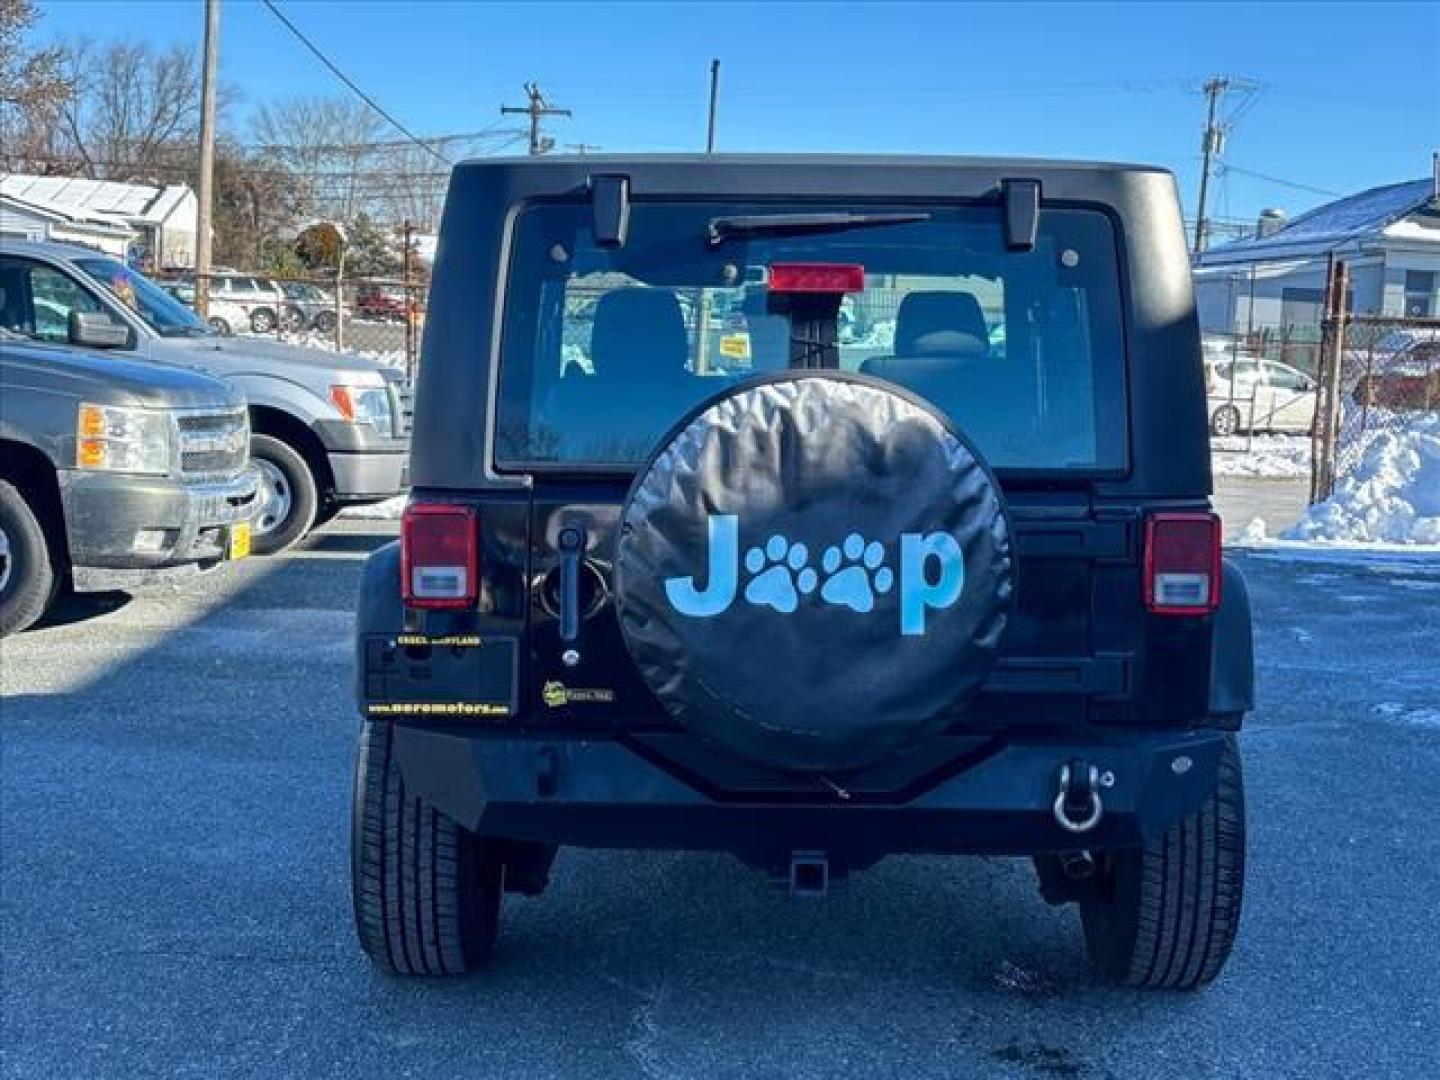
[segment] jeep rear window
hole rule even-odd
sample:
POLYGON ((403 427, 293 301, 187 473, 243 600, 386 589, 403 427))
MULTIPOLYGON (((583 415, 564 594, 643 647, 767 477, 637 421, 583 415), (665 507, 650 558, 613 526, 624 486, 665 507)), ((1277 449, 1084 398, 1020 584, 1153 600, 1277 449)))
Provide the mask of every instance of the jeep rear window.
POLYGON ((496 465, 533 470, 596 467, 631 468, 644 461, 662 435, 698 403, 746 377, 790 367, 789 317, 775 312, 766 284, 772 263, 863 264, 865 288, 842 302, 837 330, 840 368, 892 381, 931 401, 971 438, 996 468, 1012 470, 1119 471, 1127 465, 1124 345, 1116 239, 1109 217, 1096 210, 1044 208, 1034 250, 1007 250, 999 206, 864 206, 865 212, 928 215, 924 220, 802 235, 761 234, 710 244, 707 225, 714 218, 856 209, 782 203, 635 202, 624 247, 601 247, 594 242, 589 202, 531 204, 517 218, 505 301, 496 425, 496 465))

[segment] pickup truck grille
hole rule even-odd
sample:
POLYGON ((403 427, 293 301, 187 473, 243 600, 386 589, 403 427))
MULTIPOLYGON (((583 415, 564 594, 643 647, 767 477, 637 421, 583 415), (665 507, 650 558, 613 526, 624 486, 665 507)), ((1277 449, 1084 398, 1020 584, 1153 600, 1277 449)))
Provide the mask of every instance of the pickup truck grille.
POLYGON ((240 471, 248 460, 249 436, 248 416, 243 408, 216 412, 185 412, 177 417, 181 472, 186 478, 230 476, 240 471))
POLYGON ((407 438, 411 435, 413 426, 414 392, 412 383, 396 372, 387 369, 384 373, 394 396, 395 414, 395 437, 407 438))

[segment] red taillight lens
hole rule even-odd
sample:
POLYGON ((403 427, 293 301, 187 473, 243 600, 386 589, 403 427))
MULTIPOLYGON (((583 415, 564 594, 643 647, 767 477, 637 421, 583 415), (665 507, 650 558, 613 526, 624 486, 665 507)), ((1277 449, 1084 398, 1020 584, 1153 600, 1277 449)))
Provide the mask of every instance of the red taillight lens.
POLYGON ((790 264, 772 264, 769 269, 768 284, 770 292, 785 293, 850 293, 863 291, 865 287, 865 273, 863 265, 849 264, 822 264, 794 263, 790 264))
POLYGON ((451 504, 417 503, 407 507, 402 518, 401 543, 402 593, 405 604, 417 608, 456 609, 472 606, 478 597, 478 552, 479 530, 478 517, 472 508, 451 504))
POLYGON ((1149 517, 1146 524, 1144 560, 1144 586, 1146 607, 1152 614, 1173 615, 1206 615, 1215 612, 1220 600, 1221 530, 1219 519, 1211 513, 1159 513, 1149 517))

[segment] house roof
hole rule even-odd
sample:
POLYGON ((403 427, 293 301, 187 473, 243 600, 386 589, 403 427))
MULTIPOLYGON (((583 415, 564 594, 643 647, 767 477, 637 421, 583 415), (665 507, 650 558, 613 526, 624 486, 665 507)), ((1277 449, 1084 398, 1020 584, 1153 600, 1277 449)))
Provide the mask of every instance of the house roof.
POLYGON ((24 174, 9 174, 0 179, 0 193, 28 201, 88 212, 92 211, 113 215, 131 222, 164 223, 191 191, 187 185, 162 186, 74 177, 39 176, 24 174))
POLYGON ((58 223, 85 228, 89 231, 111 234, 120 237, 129 238, 135 236, 135 231, 123 217, 113 214, 64 206, 39 197, 21 197, 0 189, 0 202, 6 205, 58 223))
POLYGON ((1259 258, 1280 258, 1317 253, 1336 248, 1351 241, 1384 237, 1440 241, 1440 205, 1434 197, 1434 181, 1428 178, 1372 188, 1323 205, 1297 217, 1282 228, 1266 236, 1258 236, 1214 247, 1201 256, 1201 263, 1244 261, 1259 258))

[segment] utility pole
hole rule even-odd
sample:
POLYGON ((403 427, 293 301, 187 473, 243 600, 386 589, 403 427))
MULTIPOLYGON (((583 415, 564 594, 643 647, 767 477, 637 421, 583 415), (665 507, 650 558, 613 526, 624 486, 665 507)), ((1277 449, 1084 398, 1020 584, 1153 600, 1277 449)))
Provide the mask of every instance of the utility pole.
POLYGON ((589 153, 601 150, 603 148, 598 144, 594 144, 583 142, 565 144, 567 148, 579 156, 583 156, 589 153))
POLYGON ((215 129, 215 91, 219 24, 219 0, 205 0, 205 25, 203 41, 202 87, 195 257, 195 310, 203 318, 208 315, 209 279, 212 262, 212 219, 215 129))
POLYGON ((529 82, 523 85, 530 102, 526 106, 520 107, 501 106, 501 115, 518 114, 525 114, 529 116, 529 155, 540 155, 554 147, 554 140, 540 136, 540 124, 543 117, 550 116, 573 116, 571 110, 552 106, 547 103, 537 83, 529 82))
POLYGON ((719 58, 711 60, 710 71, 710 86, 706 150, 707 155, 714 152, 720 63, 719 58))
POLYGON ((1204 248, 1208 239, 1209 223, 1206 216, 1209 184, 1214 158, 1223 149, 1224 129, 1217 121, 1220 101, 1229 86, 1229 79, 1222 77, 1208 79, 1202 88, 1208 99, 1207 121, 1202 140, 1203 163, 1200 181, 1194 240, 1194 252, 1198 255, 1204 248))

